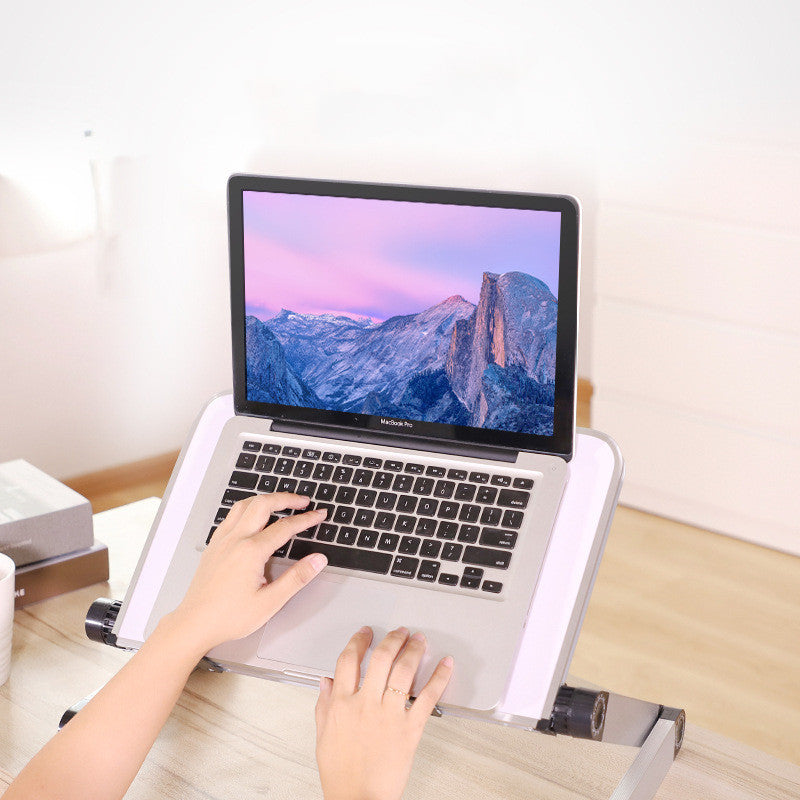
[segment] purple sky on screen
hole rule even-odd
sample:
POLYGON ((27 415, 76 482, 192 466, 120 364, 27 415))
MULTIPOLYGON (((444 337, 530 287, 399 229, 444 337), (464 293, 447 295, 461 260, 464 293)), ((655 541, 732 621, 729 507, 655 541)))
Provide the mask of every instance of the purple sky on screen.
POLYGON ((457 293, 476 304, 483 272, 524 271, 544 281, 557 298, 560 214, 553 212, 256 192, 244 192, 245 312, 266 320, 284 308, 301 313, 334 313, 385 319, 393 315, 417 313, 457 293))

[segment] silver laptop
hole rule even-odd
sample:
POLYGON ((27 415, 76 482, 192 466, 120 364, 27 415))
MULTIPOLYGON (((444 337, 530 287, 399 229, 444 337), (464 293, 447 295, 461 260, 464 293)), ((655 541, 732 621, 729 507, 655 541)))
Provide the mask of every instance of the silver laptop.
POLYGON ((385 632, 401 624, 426 633, 430 646, 415 687, 422 687, 441 656, 454 655, 456 667, 442 705, 487 712, 502 700, 564 487, 573 446, 578 276, 578 207, 572 197, 236 175, 228 185, 235 417, 225 426, 159 592, 149 627, 180 602, 206 545, 234 502, 256 493, 287 491, 307 495, 328 513, 324 523, 298 535, 274 555, 266 569, 272 578, 306 554, 323 551, 330 565, 257 634, 218 647, 209 655, 224 666, 306 683, 333 673, 337 656, 352 633, 366 623, 374 629, 376 644, 385 632))

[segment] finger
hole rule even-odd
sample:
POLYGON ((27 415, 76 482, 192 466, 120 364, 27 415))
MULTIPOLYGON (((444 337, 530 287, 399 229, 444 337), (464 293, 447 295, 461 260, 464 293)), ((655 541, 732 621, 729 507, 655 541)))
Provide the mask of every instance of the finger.
POLYGON ((299 561, 275 580, 258 590, 259 602, 263 604, 264 616, 262 624, 268 620, 279 610, 296 594, 316 577, 320 573, 327 563, 327 558, 319 553, 312 553, 299 561))
POLYGON ((364 626, 352 636, 338 658, 333 681, 333 696, 349 696, 357 691, 360 681, 361 665, 367 650, 372 641, 373 633, 369 626, 364 626))
POLYGON ((284 544, 293 536, 300 532, 320 524, 326 517, 326 509, 314 510, 282 518, 274 522, 251 537, 262 548, 265 561, 276 550, 284 544))
MULTIPOLYGON (((411 692, 413 681, 425 652, 427 644, 424 635, 416 632, 408 641, 405 647, 395 661, 387 679, 387 687, 401 692, 407 695, 411 692)), ((394 700, 403 698, 397 691, 385 693, 384 698, 394 700)))
POLYGON ((381 697, 385 691, 387 679, 395 659, 407 641, 410 632, 404 627, 400 627, 386 635, 379 645, 374 649, 368 666, 362 689, 381 697))
POLYGON ((256 497, 250 497, 245 499, 238 501, 229 509, 228 513, 222 523, 217 527, 213 539, 217 541, 230 531, 240 520, 244 512, 250 504, 256 497))
POLYGON ((268 523, 270 515, 278 511, 289 509, 301 509, 307 506, 309 501, 307 497, 284 492, 259 495, 251 499, 234 528, 230 532, 229 537, 245 538, 263 530, 268 523))
POLYGON ((315 717, 318 734, 322 728, 329 709, 332 696, 333 679, 326 677, 320 678, 319 694, 315 709, 315 717))
POLYGON ((441 698, 452 675, 454 663, 452 657, 448 656, 440 660, 440 661, 427 683, 418 694, 409 713, 423 725, 441 698))

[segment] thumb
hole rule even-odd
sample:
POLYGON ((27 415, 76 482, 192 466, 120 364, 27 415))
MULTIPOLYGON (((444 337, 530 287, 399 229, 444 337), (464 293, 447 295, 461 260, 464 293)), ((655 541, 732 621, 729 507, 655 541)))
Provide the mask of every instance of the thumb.
POLYGON ((265 602, 271 610, 270 617, 279 610, 296 594, 316 577, 327 564, 327 559, 322 553, 312 553, 299 561, 276 579, 260 590, 264 593, 265 602))

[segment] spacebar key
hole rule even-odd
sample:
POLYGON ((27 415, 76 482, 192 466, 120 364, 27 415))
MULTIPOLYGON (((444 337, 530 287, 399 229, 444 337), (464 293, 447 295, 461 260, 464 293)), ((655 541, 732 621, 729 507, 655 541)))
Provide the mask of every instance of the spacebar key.
POLYGON ((340 567, 382 574, 388 573, 393 559, 393 554, 339 546, 322 543, 317 541, 296 539, 293 543, 288 558, 298 560, 312 553, 323 553, 327 558, 330 566, 340 567))

